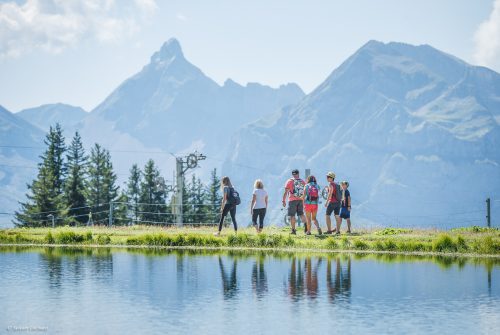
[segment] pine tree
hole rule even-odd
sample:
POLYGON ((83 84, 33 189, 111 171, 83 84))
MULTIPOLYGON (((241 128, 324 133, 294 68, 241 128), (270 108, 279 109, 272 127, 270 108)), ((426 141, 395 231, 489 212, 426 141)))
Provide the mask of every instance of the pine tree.
POLYGON ((96 143, 91 151, 88 173, 88 177, 86 185, 86 194, 87 202, 91 210, 93 222, 97 224, 108 224, 110 199, 114 201, 117 195, 116 178, 112 170, 109 152, 96 143))
POLYGON ((119 189, 117 182, 117 176, 113 170, 113 165, 112 165, 110 152, 108 150, 104 150, 104 159, 103 184, 104 195, 103 199, 104 203, 103 210, 107 210, 108 212, 107 216, 109 216, 109 210, 110 206, 113 206, 113 216, 115 215, 114 212, 115 212, 114 203, 118 201, 119 189))
POLYGON ((208 204, 207 209, 210 213, 208 214, 206 219, 212 221, 210 222, 214 222, 217 220, 217 216, 220 211, 220 209, 222 202, 222 196, 220 193, 220 185, 221 181, 217 175, 217 169, 214 169, 211 173, 210 183, 208 189, 207 200, 206 200, 208 204))
POLYGON ((156 167, 154 162, 151 158, 145 165, 143 173, 143 178, 140 189, 139 207, 140 211, 140 220, 144 223, 151 224, 168 222, 167 217, 166 199, 165 184, 164 179, 160 177, 160 172, 156 167))
POLYGON ((69 209, 68 214, 72 219, 73 223, 77 224, 86 223, 88 219, 88 215, 89 209, 86 205, 85 190, 85 179, 87 171, 87 164, 88 158, 85 154, 80 135, 77 131, 74 136, 71 144, 68 150, 67 157, 66 170, 68 174, 65 184, 65 201, 66 205, 69 209))
POLYGON ((21 204, 21 209, 15 215, 15 224, 18 226, 45 226, 52 225, 52 216, 56 225, 62 225, 66 223, 64 219, 67 214, 65 203, 63 196, 63 190, 65 171, 64 161, 65 145, 61 127, 57 123, 55 128, 51 127, 44 141, 47 146, 46 150, 40 157, 42 161, 39 165, 39 170, 36 179, 28 187, 27 202, 21 204))
POLYGON ((116 202, 114 203, 113 212, 113 225, 129 225, 134 223, 131 214, 130 208, 128 204, 128 198, 125 190, 123 190, 118 197, 116 202))
POLYGON ((66 166, 64 162, 64 157, 66 150, 65 139, 62 133, 63 131, 59 123, 56 123, 55 127, 50 127, 48 135, 44 141, 48 148, 45 154, 42 158, 47 166, 52 173, 54 177, 54 188, 57 194, 60 195, 64 193, 64 181, 66 174, 66 166))
POLYGON ((195 178, 197 177, 193 173, 191 181, 186 188, 187 192, 186 203, 185 222, 190 223, 206 223, 207 217, 207 210, 206 206, 207 192, 205 187, 199 178, 195 178))
POLYGON ((139 219, 139 207, 142 177, 142 172, 136 163, 134 164, 130 170, 130 174, 127 185, 126 199, 129 204, 132 219, 134 223, 137 223, 139 219))

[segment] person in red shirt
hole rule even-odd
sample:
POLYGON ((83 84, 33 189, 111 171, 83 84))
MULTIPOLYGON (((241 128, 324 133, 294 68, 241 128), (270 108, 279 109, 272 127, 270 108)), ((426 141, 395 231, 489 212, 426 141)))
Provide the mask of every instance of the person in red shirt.
POLYGON ((288 215, 290 218, 290 222, 292 230, 291 234, 296 234, 295 224, 296 220, 295 215, 300 216, 302 222, 306 223, 306 219, 304 215, 303 205, 303 201, 302 197, 304 193, 305 183, 299 176, 299 171, 296 169, 292 171, 292 178, 288 179, 286 183, 282 201, 283 207, 286 207, 287 199, 288 196, 288 215))

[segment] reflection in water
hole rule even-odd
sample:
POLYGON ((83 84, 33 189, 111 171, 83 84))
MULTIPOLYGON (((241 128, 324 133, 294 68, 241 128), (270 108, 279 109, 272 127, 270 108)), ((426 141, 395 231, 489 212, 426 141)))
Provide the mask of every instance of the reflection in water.
POLYGON ((223 332, 238 334, 321 333, 333 330, 340 333, 486 333, 496 333, 500 327, 500 288, 498 280, 500 258, 411 257, 402 255, 327 254, 207 251, 153 249, 137 250, 94 248, 0 248, 0 324, 48 326, 51 334, 89 333, 188 334, 219 334, 223 332))
POLYGON ((295 301, 300 300, 301 297, 305 295, 312 299, 316 298, 318 294, 318 271, 319 267, 322 262, 322 257, 314 257, 314 262, 312 257, 308 256, 304 260, 304 267, 302 267, 302 260, 293 257, 291 261, 290 270, 288 280, 288 295, 295 301))
MULTIPOLYGON (((291 259, 287 291, 289 296, 295 301, 299 301, 304 296, 314 300, 319 295, 319 278, 318 271, 325 257, 313 257, 307 256, 302 260, 295 257, 291 259)), ((351 288, 351 261, 350 257, 343 261, 338 255, 336 258, 326 257, 327 261, 326 276, 326 283, 328 295, 332 303, 338 296, 349 297, 351 288), (332 274, 332 261, 336 264, 334 277, 332 274)))
POLYGON ((43 268, 47 273, 50 287, 55 288, 60 288, 65 281, 70 281, 77 284, 84 279, 86 269, 90 269, 90 275, 94 278, 101 281, 108 281, 112 279, 113 267, 113 261, 111 249, 106 248, 91 249, 77 248, 45 248, 40 254, 41 259, 44 264, 43 268))
POLYGON ((321 262, 322 258, 318 258, 314 264, 310 256, 305 259, 305 272, 306 292, 308 297, 312 298, 316 298, 318 293, 318 269, 321 262))
MULTIPOLYGON (((198 274, 196 265, 191 258, 207 255, 217 255, 218 265, 222 282, 222 295, 227 301, 236 298, 241 291, 241 283, 247 282, 239 278, 250 278, 251 290, 258 300, 266 297, 273 288, 270 283, 280 270, 285 277, 285 294, 294 301, 299 301, 305 298, 314 300, 321 296, 321 292, 326 292, 325 296, 331 304, 337 301, 350 301, 352 287, 352 261, 373 259, 380 263, 398 263, 431 261, 446 271, 454 267, 461 270, 467 265, 484 266, 485 273, 483 285, 491 297, 492 293, 492 269, 500 264, 500 260, 496 258, 477 258, 430 256, 416 256, 385 254, 370 254, 313 256, 297 253, 256 253, 241 251, 222 252, 218 251, 206 251, 155 249, 136 250, 130 248, 129 253, 139 254, 148 258, 148 272, 134 275, 143 284, 152 280, 151 275, 159 269, 153 258, 173 256, 175 260, 176 295, 184 296, 203 274, 198 274), (285 260, 285 268, 278 270, 273 262, 277 259, 285 260), (270 260, 272 267, 266 270, 266 259, 270 260)), ((51 288, 58 289, 64 284, 70 282, 76 285, 89 277, 102 282, 113 282, 113 250, 109 248, 42 248, 9 247, 0 248, 0 252, 13 252, 17 253, 38 251, 43 264, 42 268, 51 288)), ((206 258, 211 263, 214 258, 206 258)), ((131 260, 137 262, 136 258, 131 260)))
POLYGON ((232 266, 231 269, 230 274, 227 273, 222 260, 221 256, 218 257, 220 270, 223 286, 223 292, 224 298, 229 300, 237 296, 238 291, 237 278, 237 258, 233 258, 232 266))
POLYGON ((267 278, 264 267, 264 257, 261 255, 259 255, 253 264, 251 281, 253 290, 256 294, 259 299, 265 296, 268 290, 267 278))
POLYGON ((302 296, 304 291, 304 287, 303 272, 300 260, 297 260, 297 257, 293 257, 291 262, 288 280, 288 293, 290 297, 294 300, 299 300, 302 296))
POLYGON ((335 260, 336 267, 334 280, 332 274, 332 259, 328 257, 327 264, 327 272, 326 276, 327 280, 327 285, 329 300, 333 303, 336 297, 347 298, 350 296, 351 288, 351 258, 348 258, 344 267, 339 256, 335 260))

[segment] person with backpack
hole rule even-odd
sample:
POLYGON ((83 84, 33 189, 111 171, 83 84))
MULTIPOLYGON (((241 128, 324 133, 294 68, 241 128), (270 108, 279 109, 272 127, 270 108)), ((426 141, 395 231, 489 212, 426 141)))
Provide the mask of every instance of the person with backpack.
POLYGON ((306 222, 303 210, 303 198, 305 183, 299 176, 299 172, 296 168, 292 172, 292 178, 288 179, 285 185, 285 189, 283 195, 282 201, 283 207, 286 207, 286 201, 288 196, 288 213, 287 213, 290 218, 290 224, 292 229, 291 234, 296 235, 296 231, 295 226, 296 221, 295 214, 301 217, 302 222, 306 222))
POLYGON ((339 216, 340 209, 341 191, 339 185, 335 183, 335 173, 329 171, 326 176, 328 183, 328 194, 327 199, 325 204, 326 210, 326 220, 327 230, 324 234, 331 234, 337 230, 337 234, 340 234, 338 230, 340 226, 341 220, 339 216), (332 212, 334 214, 336 222, 336 229, 332 230, 331 217, 332 212))
POLYGON ((252 221, 253 225, 256 229, 257 233, 262 232, 263 228, 264 218, 266 214, 266 210, 268 206, 268 196, 267 191, 264 190, 264 186, 262 180, 257 179, 254 184, 254 189, 251 204, 251 209, 252 221), (259 219, 259 224, 257 227, 257 219, 259 219))
POLYGON ((347 223, 347 228, 348 228, 346 233, 350 234, 351 232, 351 222, 350 218, 351 206, 351 198, 349 190, 348 191, 349 183, 346 181, 342 181, 340 184, 342 191, 341 201, 340 218, 340 223, 337 224, 337 232, 340 232, 340 227, 342 219, 345 219, 347 223))
POLYGON ((219 222, 219 227, 218 232, 213 235, 220 236, 224 220, 228 213, 230 214, 233 224, 235 233, 237 233, 236 208, 236 206, 240 204, 241 200, 240 201, 239 193, 235 190, 230 181, 229 177, 226 176, 221 179, 221 185, 223 196, 221 207, 221 216, 219 222))
POLYGON ((320 192, 317 184, 316 179, 313 175, 307 176, 307 183, 305 186, 304 193, 302 198, 304 203, 304 207, 306 215, 306 224, 307 230, 306 235, 311 235, 311 225, 313 221, 318 230, 318 234, 321 236, 322 232, 316 217, 317 216, 319 197, 320 192))

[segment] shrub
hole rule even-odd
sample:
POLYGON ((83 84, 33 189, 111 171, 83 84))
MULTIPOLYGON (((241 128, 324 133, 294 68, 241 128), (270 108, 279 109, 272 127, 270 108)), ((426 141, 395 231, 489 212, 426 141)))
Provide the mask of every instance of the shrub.
POLYGON ((342 236, 341 243, 343 248, 348 248, 352 245, 351 244, 348 238, 344 236, 343 238, 342 236))
POLYGON ((354 248, 360 250, 364 250, 368 249, 368 244, 366 242, 357 239, 357 240, 354 241, 354 248))
POLYGON ((203 237, 203 242, 205 246, 211 246, 218 247, 223 245, 223 240, 219 238, 213 236, 203 237))
POLYGON ((338 247, 337 241, 332 237, 329 237, 326 242, 326 247, 330 249, 337 249, 338 247))
POLYGON ((195 246, 201 246, 206 245, 206 241, 200 236, 192 234, 188 234, 186 238, 186 245, 195 246))
POLYGON ((92 233, 90 230, 86 232, 84 236, 85 241, 90 241, 88 242, 92 241, 93 238, 92 233))
POLYGON ((186 237, 185 239, 184 235, 177 235, 172 238, 171 239, 170 245, 173 246, 184 246, 186 243, 186 237))
POLYGON ((285 246, 294 246, 296 242, 294 238, 291 237, 293 236, 287 236, 285 239, 285 246))
POLYGON ((56 234, 55 239, 58 243, 62 244, 66 244, 79 243, 83 242, 85 239, 84 235, 78 234, 72 231, 61 231, 56 234))
POLYGON ((464 238, 460 235, 458 235, 457 238, 456 246, 458 251, 467 251, 469 248, 464 238))
POLYGON ((142 242, 139 238, 140 244, 155 246, 169 246, 173 245, 172 242, 173 242, 171 237, 165 234, 159 233, 155 234, 149 234, 143 235, 142 242))
POLYGON ((105 234, 106 235, 98 235, 97 239, 97 243, 100 244, 104 245, 112 243, 111 242, 111 237, 105 234))
POLYGON ((457 245, 448 234, 441 234, 433 243, 433 250, 439 252, 456 252, 457 250, 457 245))
POLYGON ((383 250, 393 251, 397 249, 397 245, 396 244, 392 239, 389 239, 385 241, 383 247, 384 248, 383 250))
POLYGON ((45 242, 49 244, 54 244, 55 242, 55 240, 50 230, 46 235, 45 238, 45 242))
POLYGON ((260 233, 262 234, 257 235, 256 244, 258 246, 275 248, 283 246, 286 246, 289 241, 283 235, 277 234, 268 235, 264 233, 260 233))
POLYGON ((385 250, 385 247, 383 243, 382 242, 382 241, 377 240, 374 245, 375 250, 381 251, 385 250))
POLYGON ((229 235, 227 239, 227 242, 229 246, 245 246, 252 247, 256 245, 256 241, 250 236, 247 234, 237 234, 239 235, 233 234, 235 235, 229 235))
POLYGON ((478 253, 487 254, 496 254, 500 253, 500 241, 496 241, 490 236, 488 236, 483 239, 479 240, 474 243, 474 248, 478 253))
POLYGON ((0 242, 7 243, 8 243, 12 242, 12 238, 6 233, 4 232, 0 232, 0 242))

